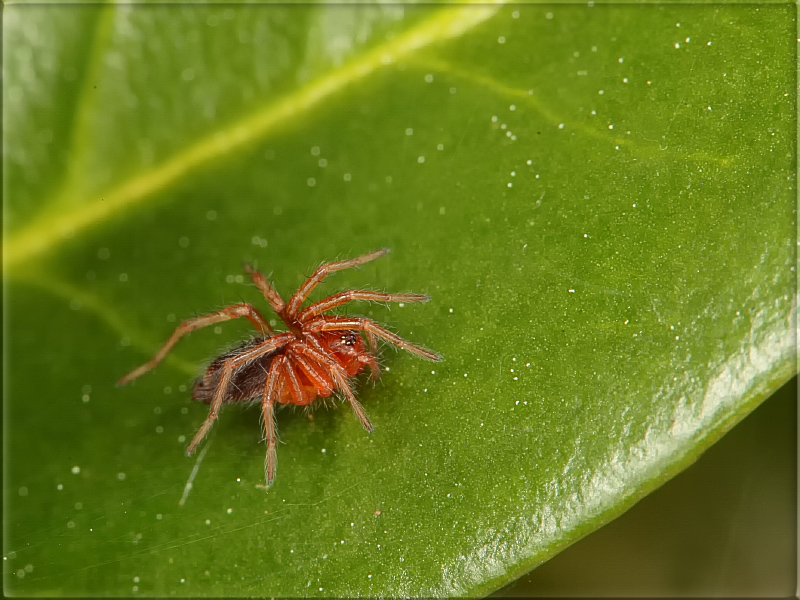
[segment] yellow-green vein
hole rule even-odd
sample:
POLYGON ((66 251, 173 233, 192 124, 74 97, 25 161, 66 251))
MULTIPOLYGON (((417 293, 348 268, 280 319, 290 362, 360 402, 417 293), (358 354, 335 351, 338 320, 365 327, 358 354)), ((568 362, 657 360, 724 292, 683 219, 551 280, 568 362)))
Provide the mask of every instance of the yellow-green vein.
MULTIPOLYGON (((491 90, 500 96, 526 103, 555 127, 564 120, 564 115, 560 115, 533 94, 533 90, 512 87, 492 77, 462 69, 449 62, 427 58, 414 60, 415 64, 424 69, 438 71, 476 84, 485 89, 491 90)), ((628 138, 612 134, 606 129, 601 129, 581 121, 574 121, 570 127, 590 137, 607 142, 609 147, 614 146, 618 149, 623 147, 635 152, 638 156, 651 159, 662 157, 667 153, 676 153, 659 145, 655 139, 644 145, 628 138)), ((728 157, 721 157, 701 152, 697 152, 687 156, 684 152, 677 154, 681 160, 688 159, 698 162, 715 163, 724 166, 731 164, 732 159, 728 157)))
POLYGON ((324 99, 382 68, 435 43, 461 36, 495 14, 503 0, 495 0, 490 3, 461 6, 444 10, 392 40, 388 41, 331 73, 268 105, 227 128, 214 132, 164 163, 155 168, 139 174, 90 201, 77 204, 77 208, 66 211, 55 208, 44 213, 20 231, 9 236, 3 244, 4 275, 13 276, 14 270, 24 263, 49 251, 88 228, 117 216, 126 210, 141 204, 201 166, 261 140, 287 122, 291 122, 317 105, 324 99))
MULTIPOLYGON (((158 347, 156 342, 140 334, 131 334, 131 325, 123 321, 117 313, 110 309, 98 297, 54 276, 39 271, 23 273, 20 277, 20 281, 29 285, 37 287, 59 298, 66 300, 74 310, 87 310, 105 324, 109 329, 117 334, 121 339, 125 339, 137 349, 147 354, 153 354, 158 347)), ((197 375, 197 365, 182 359, 176 355, 172 354, 166 358, 165 363, 186 374, 192 376, 197 375)))

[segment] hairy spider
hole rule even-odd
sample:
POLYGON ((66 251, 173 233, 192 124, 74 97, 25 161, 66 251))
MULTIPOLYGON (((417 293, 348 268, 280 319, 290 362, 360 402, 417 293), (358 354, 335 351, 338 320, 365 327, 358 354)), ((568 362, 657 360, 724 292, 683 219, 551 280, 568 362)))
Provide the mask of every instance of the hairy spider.
POLYGON ((370 368, 372 380, 380 378, 379 364, 373 353, 379 338, 426 360, 440 361, 441 357, 436 353, 406 341, 367 318, 322 315, 332 309, 353 301, 398 302, 428 302, 430 297, 417 294, 394 294, 360 291, 347 291, 337 294, 301 310, 310 293, 331 273, 362 265, 386 255, 390 250, 382 249, 354 259, 322 264, 286 303, 262 274, 247 263, 244 268, 277 314, 290 330, 277 333, 255 307, 249 304, 236 304, 218 312, 184 321, 153 359, 121 379, 117 385, 126 385, 157 366, 185 334, 210 325, 243 317, 253 324, 260 335, 215 359, 194 386, 193 398, 211 405, 210 413, 187 449, 187 455, 193 454, 214 424, 224 403, 262 401, 267 447, 265 474, 269 486, 274 482, 277 464, 277 434, 274 413, 275 403, 308 406, 319 397, 330 397, 336 390, 342 393, 367 431, 372 433, 373 427, 363 408, 356 398, 348 380, 370 368))

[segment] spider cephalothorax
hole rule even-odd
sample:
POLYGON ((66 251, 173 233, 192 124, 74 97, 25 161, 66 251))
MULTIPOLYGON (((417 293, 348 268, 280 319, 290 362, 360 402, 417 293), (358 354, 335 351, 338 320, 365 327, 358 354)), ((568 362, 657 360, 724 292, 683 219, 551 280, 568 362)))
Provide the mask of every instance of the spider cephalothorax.
POLYGON ((365 264, 389 253, 387 248, 353 259, 321 265, 286 304, 262 274, 246 263, 245 269, 273 309, 289 328, 288 332, 276 333, 255 307, 249 304, 232 305, 218 312, 183 322, 153 359, 119 381, 118 385, 125 385, 158 365, 184 335, 206 326, 241 317, 247 318, 258 330, 259 336, 222 355, 212 362, 194 387, 193 398, 212 405, 208 416, 186 451, 191 455, 209 432, 225 403, 262 401, 264 421, 268 448, 265 469, 268 485, 274 481, 277 463, 276 451, 277 437, 274 415, 275 403, 306 406, 337 391, 343 394, 366 429, 371 432, 373 428, 362 406, 355 397, 348 380, 369 369, 374 380, 380 376, 379 364, 373 353, 379 338, 422 358, 434 361, 442 360, 438 354, 406 341, 369 319, 364 318, 323 315, 329 311, 352 301, 398 302, 428 302, 429 296, 414 294, 391 294, 361 291, 342 292, 301 310, 310 293, 331 273, 365 264))

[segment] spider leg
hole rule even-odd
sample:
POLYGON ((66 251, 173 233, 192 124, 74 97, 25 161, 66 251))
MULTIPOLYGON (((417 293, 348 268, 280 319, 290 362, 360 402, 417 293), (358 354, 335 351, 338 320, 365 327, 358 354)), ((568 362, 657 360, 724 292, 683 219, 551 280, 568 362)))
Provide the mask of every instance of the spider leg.
POLYGON ((366 318, 351 318, 321 317, 307 325, 310 332, 346 330, 357 330, 364 331, 368 336, 371 334, 415 355, 431 361, 441 361, 442 357, 434 352, 409 342, 366 318))
POLYGON ((248 263, 244 263, 244 269, 249 274, 256 286, 262 293, 278 316, 283 317, 286 305, 282 298, 262 273, 261 273, 248 263))
POLYGON ((357 400, 354 393, 347 380, 347 374, 343 367, 333 358, 329 357, 325 351, 321 352, 313 348, 309 345, 297 344, 295 347, 295 352, 306 356, 313 361, 320 362, 329 366, 332 377, 336 386, 345 396, 350 403, 353 410, 356 414, 364 428, 370 433, 374 432, 374 428, 361 404, 357 400))
POLYGON ((257 358, 282 346, 294 339, 294 334, 287 333, 273 337, 256 347, 225 362, 220 380, 213 398, 209 415, 194 437, 187 450, 187 454, 191 456, 216 422, 225 397, 232 376, 235 371, 251 362, 257 358))
POLYGON ((264 318, 254 306, 247 304, 240 304, 228 307, 219 312, 187 320, 180 324, 169 339, 152 360, 136 369, 118 381, 117 386, 124 386, 159 365, 183 336, 203 327, 238 318, 245 317, 258 329, 265 334, 274 332, 264 318))
POLYGON ((387 254, 390 249, 382 249, 357 258, 331 263, 324 263, 314 273, 300 288, 292 297, 289 302, 286 310, 286 314, 289 319, 294 319, 298 311, 309 295, 329 274, 343 270, 356 267, 375 260, 387 254))
POLYGON ((372 332, 368 331, 363 331, 367 339, 369 350, 373 353, 377 352, 378 348, 378 341, 376 336, 372 332))
POLYGON ((288 388, 294 403, 299 406, 303 406, 307 404, 304 400, 303 390, 296 372, 295 369, 294 362, 287 357, 285 357, 283 368, 283 372, 285 384, 288 388))
POLYGON ((328 396, 335 387, 334 382, 326 375, 311 361, 299 353, 294 353, 293 360, 301 370, 305 373, 309 380, 311 380, 318 392, 326 392, 328 396))
POLYGON ((307 308, 301 312, 297 318, 299 322, 304 322, 332 309, 343 305, 353 301, 364 301, 388 303, 391 302, 427 302, 431 300, 429 296, 417 294, 392 294, 375 292, 359 291, 347 291, 328 298, 307 308))
POLYGON ((284 356, 278 356, 272 363, 265 386, 262 405, 264 418, 265 434, 267 445, 267 453, 265 463, 265 473, 267 485, 271 486, 275 478, 277 466, 277 431, 275 421, 274 407, 275 401, 279 393, 279 383, 281 371, 286 360, 284 356))

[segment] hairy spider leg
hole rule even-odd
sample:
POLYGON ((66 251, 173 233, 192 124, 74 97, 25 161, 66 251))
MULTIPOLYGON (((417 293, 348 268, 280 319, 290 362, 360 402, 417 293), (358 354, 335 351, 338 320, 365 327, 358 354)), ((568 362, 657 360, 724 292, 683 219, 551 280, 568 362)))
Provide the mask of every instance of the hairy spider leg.
POLYGON ((393 302, 427 302, 431 300, 427 295, 413 294, 396 294, 362 291, 346 291, 330 297, 307 308, 300 313, 296 320, 302 323, 318 316, 332 309, 354 301, 365 301, 386 303, 393 302))
MULTIPOLYGON (((418 294, 395 294, 361 291, 347 291, 330 297, 303 310, 298 317, 298 321, 304 323, 332 309, 354 301, 395 302, 430 302, 430 296, 418 294)), ((361 355, 357 360, 371 369, 371 381, 377 381, 380 377, 380 365, 373 355, 361 355)), ((364 331, 371 352, 375 352, 377 348, 377 338, 371 330, 364 331)))
POLYGON ((316 397, 316 393, 309 399, 307 391, 303 387, 297 374, 294 357, 286 356, 284 367, 284 375, 285 383, 288 387, 292 399, 292 403, 301 406, 305 406, 311 403, 316 397))
POLYGON ((255 307, 249 304, 240 304, 228 307, 218 312, 184 321, 179 325, 170 338, 158 352, 154 358, 147 363, 139 367, 118 381, 116 386, 124 386, 159 365, 183 336, 203 327, 238 318, 245 317, 259 330, 265 335, 275 333, 268 323, 255 307))
POLYGON ((275 350, 287 344, 295 337, 293 333, 284 333, 265 340, 264 343, 254 348, 226 361, 222 369, 222 374, 213 398, 209 415, 198 431, 187 449, 187 454, 191 455, 206 436, 217 419, 227 391, 232 375, 236 369, 243 367, 257 358, 275 350))
POLYGON ((274 410, 274 404, 281 391, 280 380, 281 371, 285 363, 285 356, 281 355, 275 358, 270 368, 263 395, 263 410, 267 451, 265 462, 265 474, 268 486, 271 486, 275 478, 277 467, 277 431, 274 410))
POLYGON ((251 277, 256 286, 262 293, 279 317, 286 321, 284 314, 286 306, 285 302, 279 294, 269 282, 264 275, 248 263, 244 263, 244 269, 251 277))
POLYGON ((415 355, 431 361, 441 361, 442 357, 434 352, 409 342, 375 323, 369 319, 361 318, 320 317, 314 321, 308 324, 308 331, 313 332, 351 330, 365 331, 368 335, 371 334, 415 355))
POLYGON ((370 331, 362 331, 367 339, 368 347, 370 353, 369 355, 373 360, 375 364, 368 364, 372 372, 370 377, 371 381, 376 382, 380 377, 380 366, 374 355, 379 351, 378 342, 378 338, 370 331))
POLYGON ((305 342, 299 342, 293 347, 295 351, 292 357, 293 360, 301 370, 312 383, 318 393, 314 396, 328 397, 335 388, 335 384, 328 375, 323 372, 314 362, 308 360, 307 358, 297 351, 297 346, 305 342))
POLYGON ((286 310, 286 314, 289 319, 295 319, 297 313, 312 291, 330 274, 343 270, 360 266, 364 264, 375 260, 389 253, 390 249, 382 249, 357 258, 331 263, 323 263, 292 297, 289 302, 286 310))
POLYGON ((328 365, 330 369, 332 377, 336 386, 345 396, 365 429, 370 433, 374 432, 374 428, 365 411, 362 406, 355 397, 354 393, 347 380, 348 376, 346 371, 335 358, 329 356, 328 352, 315 349, 308 345, 299 345, 295 347, 296 353, 306 356, 312 360, 328 365))

